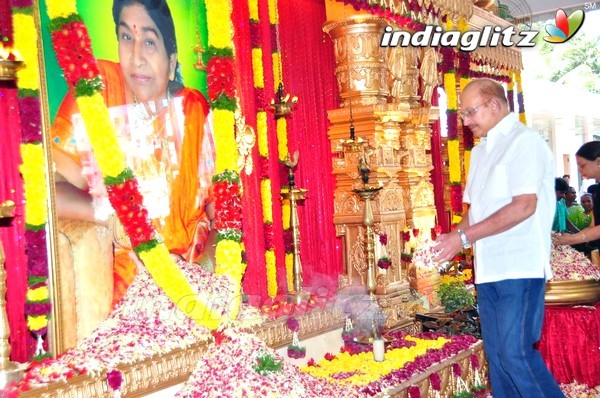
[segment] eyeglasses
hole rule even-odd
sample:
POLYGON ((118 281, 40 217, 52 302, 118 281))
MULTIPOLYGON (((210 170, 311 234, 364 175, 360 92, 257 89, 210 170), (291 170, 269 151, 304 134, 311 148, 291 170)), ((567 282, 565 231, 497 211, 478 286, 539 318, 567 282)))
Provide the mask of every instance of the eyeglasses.
POLYGON ((466 110, 462 111, 459 112, 462 119, 471 118, 479 109, 480 108, 488 103, 493 99, 489 98, 488 100, 479 105, 466 110))

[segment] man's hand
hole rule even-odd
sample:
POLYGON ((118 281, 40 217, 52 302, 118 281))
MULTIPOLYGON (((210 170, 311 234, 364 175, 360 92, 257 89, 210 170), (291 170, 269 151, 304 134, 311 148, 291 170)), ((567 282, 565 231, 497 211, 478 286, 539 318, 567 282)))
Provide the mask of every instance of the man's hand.
POLYGON ((437 244, 434 249, 440 252, 439 253, 434 260, 439 264, 448 261, 452 260, 456 254, 462 250, 462 245, 460 237, 456 231, 452 231, 451 233, 439 235, 436 239, 437 244))

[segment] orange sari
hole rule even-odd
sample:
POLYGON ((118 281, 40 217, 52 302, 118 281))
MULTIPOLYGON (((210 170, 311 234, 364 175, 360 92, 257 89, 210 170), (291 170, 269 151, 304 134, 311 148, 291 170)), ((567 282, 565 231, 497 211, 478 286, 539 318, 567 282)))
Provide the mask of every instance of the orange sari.
MULTIPOLYGON (((203 155, 203 143, 205 123, 208 112, 208 104, 201 93, 194 89, 184 88, 176 95, 183 98, 183 112, 185 116, 183 141, 179 155, 179 170, 169 187, 170 192, 169 213, 163 220, 155 220, 154 224, 171 252, 180 255, 190 262, 196 260, 202 252, 208 235, 210 222, 204 208, 209 200, 200 186, 200 162, 204 162, 203 155)), ((70 92, 63 101, 52 126, 53 150, 60 151, 67 155, 78 164, 82 164, 75 142, 73 131, 72 116, 79 113, 75 99, 70 92)), ((125 93, 126 85, 118 63, 99 60, 99 65, 105 88, 101 91, 108 108, 126 105, 125 93)), ((124 294, 135 277, 135 266, 130 256, 131 249, 118 246, 115 250, 114 273, 114 292, 113 303, 117 302, 124 294)))

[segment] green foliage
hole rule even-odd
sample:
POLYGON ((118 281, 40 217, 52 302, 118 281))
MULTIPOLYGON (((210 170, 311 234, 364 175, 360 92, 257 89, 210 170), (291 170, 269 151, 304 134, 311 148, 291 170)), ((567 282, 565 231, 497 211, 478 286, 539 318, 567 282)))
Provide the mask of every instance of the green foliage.
POLYGON ((271 354, 263 353, 257 357, 257 364, 253 365, 253 369, 259 374, 264 376, 270 373, 275 372, 280 372, 282 366, 283 360, 277 361, 275 359, 271 354))
POLYGON ((465 284, 459 281, 452 281, 452 282, 441 284, 438 290, 438 295, 445 309, 445 311, 449 313, 462 308, 471 306, 475 304, 475 298, 471 292, 466 288, 465 284))

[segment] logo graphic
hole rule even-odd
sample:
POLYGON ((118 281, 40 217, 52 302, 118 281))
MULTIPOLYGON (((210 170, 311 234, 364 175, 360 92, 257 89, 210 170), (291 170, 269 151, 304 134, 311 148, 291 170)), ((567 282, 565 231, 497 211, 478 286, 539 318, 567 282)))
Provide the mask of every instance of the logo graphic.
POLYGON ((550 35, 544 37, 544 41, 551 43, 564 43, 573 37, 582 26, 585 18, 585 14, 583 10, 579 9, 571 13, 571 15, 567 16, 563 9, 558 9, 555 18, 555 25, 549 24, 545 26, 546 32, 550 35))

